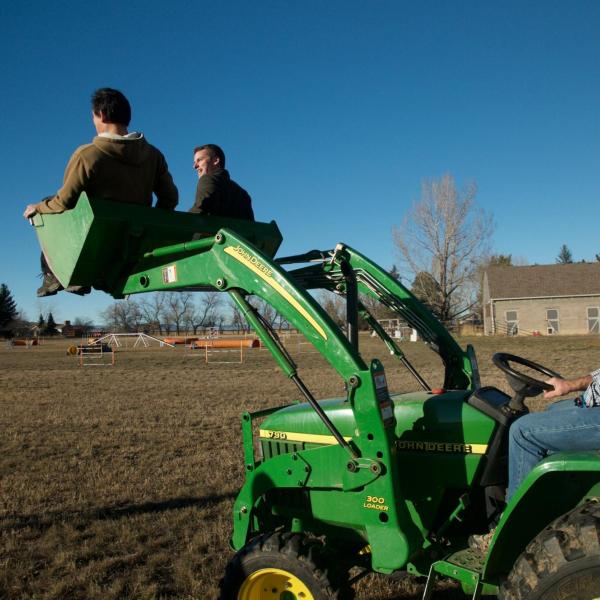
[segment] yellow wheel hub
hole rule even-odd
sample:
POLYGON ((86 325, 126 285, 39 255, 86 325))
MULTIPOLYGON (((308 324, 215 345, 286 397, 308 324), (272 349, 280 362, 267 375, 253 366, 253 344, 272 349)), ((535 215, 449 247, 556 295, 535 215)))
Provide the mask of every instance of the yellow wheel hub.
POLYGON ((314 600, 314 596, 300 579, 291 573, 280 569, 268 568, 255 571, 245 580, 238 593, 237 600, 314 600))

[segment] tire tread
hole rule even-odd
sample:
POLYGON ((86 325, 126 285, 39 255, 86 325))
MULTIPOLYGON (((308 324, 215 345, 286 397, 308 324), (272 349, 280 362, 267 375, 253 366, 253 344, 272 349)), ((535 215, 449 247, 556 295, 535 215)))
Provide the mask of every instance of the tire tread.
POLYGON ((261 535, 255 538, 235 554, 227 566, 224 576, 220 582, 220 600, 235 600, 237 592, 245 577, 244 564, 250 559, 257 557, 273 555, 274 564, 280 554, 287 561, 297 561, 310 571, 314 579, 320 587, 321 597, 327 600, 351 600, 354 596, 353 590, 347 583, 347 578, 336 572, 335 563, 328 559, 328 555, 321 540, 288 532, 276 532, 261 535))
POLYGON ((589 501, 557 519, 532 540, 517 560, 507 579, 502 583, 499 596, 500 600, 535 600, 543 598, 545 580, 573 562, 591 556, 600 556, 600 504, 596 501, 589 501))

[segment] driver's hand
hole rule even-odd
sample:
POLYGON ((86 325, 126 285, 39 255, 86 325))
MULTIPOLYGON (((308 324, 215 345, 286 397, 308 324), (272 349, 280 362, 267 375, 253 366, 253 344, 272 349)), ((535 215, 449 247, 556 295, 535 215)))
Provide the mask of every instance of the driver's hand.
POLYGON ((36 207, 34 204, 30 204, 26 206, 23 216, 27 219, 32 218, 38 212, 36 207))
POLYGON ((551 399, 559 397, 569 393, 572 391, 566 380, 558 377, 554 377, 544 382, 554 387, 554 390, 544 391, 543 395, 545 399, 551 399))

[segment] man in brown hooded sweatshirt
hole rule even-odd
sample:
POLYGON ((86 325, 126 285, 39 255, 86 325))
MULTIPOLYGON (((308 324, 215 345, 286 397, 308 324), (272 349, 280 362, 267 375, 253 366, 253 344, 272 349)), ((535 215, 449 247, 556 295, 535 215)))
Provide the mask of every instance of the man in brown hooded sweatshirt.
MULTIPOLYGON (((178 192, 163 155, 158 149, 148 143, 142 134, 136 132, 128 133, 127 129, 131 118, 131 109, 127 98, 116 89, 102 88, 92 94, 92 118, 97 134, 92 143, 81 146, 74 152, 66 168, 62 188, 55 194, 25 208, 24 217, 31 218, 36 214, 59 213, 74 208, 81 192, 85 191, 89 197, 152 206, 152 193, 157 197, 156 207, 172 211, 178 203, 178 192)), ((42 254, 43 284, 36 293, 41 297, 55 294, 63 288, 50 270, 42 254)), ((89 288, 71 287, 66 290, 80 294, 87 293, 89 288)))

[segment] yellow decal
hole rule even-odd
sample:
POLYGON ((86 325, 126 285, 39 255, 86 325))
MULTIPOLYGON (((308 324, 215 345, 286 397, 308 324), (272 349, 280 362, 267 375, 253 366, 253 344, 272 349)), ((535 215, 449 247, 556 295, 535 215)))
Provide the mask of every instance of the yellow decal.
POLYGON ((327 340, 327 336, 324 330, 300 303, 278 282, 273 277, 273 271, 255 256, 249 253, 241 247, 228 246, 223 251, 237 260, 255 273, 291 304, 314 328, 320 334, 323 339, 327 340))
POLYGON ((400 450, 407 450, 433 452, 461 453, 464 454, 486 454, 488 446, 485 444, 468 444, 462 443, 440 442, 414 441, 409 441, 399 440, 396 447, 400 450))
MULTIPOLYGON (((329 445, 333 445, 338 443, 334 436, 327 435, 295 433, 260 429, 259 434, 261 438, 289 442, 300 442, 324 444, 329 445)), ((344 437, 344 441, 348 441, 352 439, 351 437, 344 437)))
POLYGON ((363 508, 370 509, 387 512, 389 509, 385 502, 384 497, 368 496, 367 495, 366 500, 363 504, 363 508))

